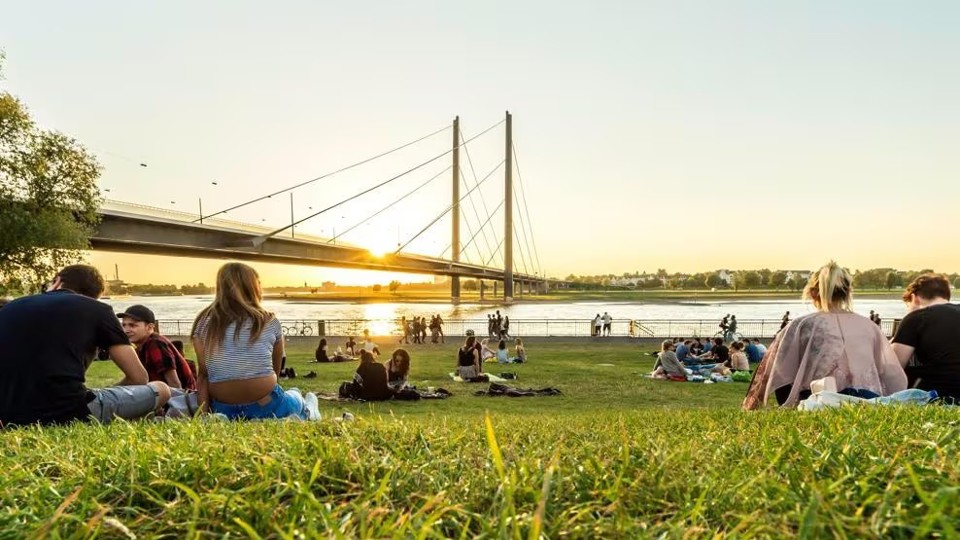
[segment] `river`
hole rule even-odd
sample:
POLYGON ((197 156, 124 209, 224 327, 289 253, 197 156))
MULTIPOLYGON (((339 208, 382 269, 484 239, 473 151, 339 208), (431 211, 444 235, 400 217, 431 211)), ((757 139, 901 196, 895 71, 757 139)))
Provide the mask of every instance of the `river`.
MULTIPOLYGON (((264 305, 284 321, 298 320, 309 321, 313 335, 318 334, 317 321, 361 320, 378 321, 368 326, 375 335, 392 333, 392 321, 402 317, 439 315, 449 323, 464 320, 450 328, 449 334, 459 333, 462 328, 479 326, 488 314, 498 310, 517 324, 527 325, 526 335, 586 335, 587 321, 607 311, 616 321, 614 334, 628 335, 628 319, 643 321, 651 330, 648 337, 661 337, 665 335, 708 335, 716 324, 701 323, 691 326, 696 321, 717 321, 727 313, 735 314, 742 323, 741 330, 752 335, 768 336, 780 326, 776 323, 787 310, 794 317, 813 311, 810 304, 799 300, 699 300, 644 302, 604 302, 518 303, 510 305, 466 304, 368 303, 364 304, 311 302, 287 299, 265 301, 264 305), (767 320, 763 326, 749 327, 747 321, 767 320), (551 328, 545 328, 543 321, 555 321, 551 328), (655 321, 673 321, 668 327, 655 321), (560 321, 571 321, 565 327, 560 321), (532 321, 539 321, 535 328, 532 321)), ((159 320, 191 321, 201 309, 210 303, 212 296, 180 296, 176 297, 127 297, 104 299, 118 312, 133 304, 142 304, 152 309, 159 320)), ((854 302, 855 311, 866 316, 871 309, 883 316, 885 329, 894 318, 901 318, 906 312, 904 304, 899 300, 861 299, 854 302)), ((326 334, 336 335, 336 331, 327 323, 326 334)), ((353 326, 342 332, 353 333, 357 327, 353 326)))

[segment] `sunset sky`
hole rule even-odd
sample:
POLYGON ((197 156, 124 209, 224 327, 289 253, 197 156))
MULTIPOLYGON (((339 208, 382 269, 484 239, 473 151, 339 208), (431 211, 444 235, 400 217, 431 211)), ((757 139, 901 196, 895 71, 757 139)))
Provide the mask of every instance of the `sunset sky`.
MULTIPOLYGON (((960 197, 960 25, 960 3, 949 1, 685 1, 559 2, 486 2, 166 1, 18 2, 5 5, 0 23, 0 46, 7 54, 1 86, 21 98, 41 125, 67 132, 89 147, 106 167, 100 184, 110 199, 189 212, 212 212, 321 175, 432 133, 459 115, 466 138, 513 114, 515 144, 539 260, 548 276, 666 269, 691 272, 719 268, 815 268, 831 258, 850 268, 890 267, 960 271, 955 209, 960 197)), ((450 149, 449 129, 406 150, 294 191, 294 214, 301 218, 450 149)), ((450 174, 446 174, 342 240, 381 251, 405 242, 450 204, 450 174)), ((387 186, 304 224, 300 230, 325 237, 351 226, 450 166, 449 155, 387 186)), ((124 280, 136 282, 211 282, 219 262, 96 253, 91 260, 106 272, 119 263, 124 280)), ((334 281, 384 282, 384 278, 341 271, 261 265, 265 284, 334 281)), ((469 184, 493 170, 504 157, 502 125, 467 146, 474 168, 461 156, 469 184)), ((290 200, 286 194, 228 213, 231 220, 267 225, 289 223, 290 200)), ((479 189, 479 219, 465 202, 464 218, 473 230, 503 198, 502 168, 479 189)), ((448 217, 408 247, 408 251, 439 256, 451 241, 448 217)), ((502 236, 501 212, 467 253, 472 262, 487 258, 502 236)), ((517 242, 532 273, 536 267, 522 239, 517 242)))

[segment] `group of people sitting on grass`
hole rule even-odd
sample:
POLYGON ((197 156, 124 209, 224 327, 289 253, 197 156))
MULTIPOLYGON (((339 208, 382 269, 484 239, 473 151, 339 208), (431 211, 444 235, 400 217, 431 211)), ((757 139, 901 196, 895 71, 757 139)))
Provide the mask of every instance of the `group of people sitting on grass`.
POLYGON ((379 357, 381 353, 379 348, 370 338, 368 330, 364 330, 363 341, 358 344, 353 336, 349 336, 342 349, 339 345, 333 355, 329 354, 327 349, 328 343, 326 338, 321 338, 315 352, 315 362, 322 363, 353 361, 360 357, 359 353, 365 350, 373 354, 375 358, 379 357))
POLYGON ((197 360, 195 371, 171 341, 159 334, 159 324, 152 311, 144 306, 134 306, 117 315, 108 305, 97 301, 104 291, 104 280, 99 271, 89 265, 72 265, 61 270, 47 285, 45 293, 16 299, 0 309, 0 371, 0 425, 52 424, 94 420, 106 423, 114 418, 135 419, 163 410, 171 399, 192 396, 200 410, 234 419, 284 418, 319 419, 318 397, 310 392, 305 395, 295 389, 285 390, 277 383, 285 357, 283 331, 277 317, 263 308, 260 280, 254 268, 241 263, 227 263, 218 270, 215 300, 196 316, 190 333, 197 360), (99 350, 115 363, 124 376, 114 387, 87 389, 84 374, 99 350))
POLYGON ((951 289, 948 279, 944 274, 926 273, 915 278, 907 287, 902 297, 909 311, 894 332, 893 339, 889 341, 875 322, 851 310, 852 279, 849 273, 833 261, 811 275, 803 295, 811 301, 816 312, 791 320, 775 337, 754 375, 742 405, 744 409, 757 409, 774 402, 781 407, 796 407, 809 398, 818 387, 833 387, 840 393, 858 397, 891 396, 909 388, 929 391, 931 396, 953 405, 960 396, 960 344, 955 337, 960 325, 960 306, 950 303, 951 289))
POLYGON ((750 371, 750 365, 760 362, 767 350, 758 338, 733 341, 728 346, 723 338, 719 337, 703 341, 699 338, 687 339, 678 338, 663 341, 651 377, 675 380, 687 380, 690 376, 718 374, 725 377, 739 371, 750 371))

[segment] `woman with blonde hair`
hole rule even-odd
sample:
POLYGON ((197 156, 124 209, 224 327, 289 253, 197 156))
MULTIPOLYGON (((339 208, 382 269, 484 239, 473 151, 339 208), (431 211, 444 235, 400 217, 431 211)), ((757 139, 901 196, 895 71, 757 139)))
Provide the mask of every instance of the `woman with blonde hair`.
POLYGON ((781 407, 795 407, 811 394, 811 381, 832 377, 838 390, 852 388, 868 390, 880 395, 888 395, 906 388, 907 379, 890 344, 877 326, 865 317, 852 312, 852 279, 847 271, 832 261, 811 275, 802 297, 811 301, 816 311, 793 320, 777 335, 757 370, 743 403, 743 409, 756 409, 764 406, 772 396, 781 407))
POLYGON ((284 344, 281 326, 274 314, 261 307, 262 293, 258 273, 251 267, 241 263, 227 263, 219 269, 216 281, 216 294, 213 302, 196 317, 191 333, 199 370, 197 383, 199 400, 206 410, 226 415, 229 419, 251 419, 296 417, 313 420, 319 419, 317 397, 311 393, 304 397, 295 389, 285 391, 277 384, 284 352, 284 344))

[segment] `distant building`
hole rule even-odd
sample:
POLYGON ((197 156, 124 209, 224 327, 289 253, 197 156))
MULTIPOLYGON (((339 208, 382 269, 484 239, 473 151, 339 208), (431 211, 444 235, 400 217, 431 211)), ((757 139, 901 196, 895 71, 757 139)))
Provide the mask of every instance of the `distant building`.
POLYGON ((733 274, 727 269, 721 269, 716 272, 722 281, 728 286, 733 286, 733 274))

